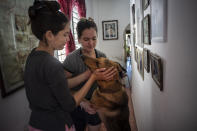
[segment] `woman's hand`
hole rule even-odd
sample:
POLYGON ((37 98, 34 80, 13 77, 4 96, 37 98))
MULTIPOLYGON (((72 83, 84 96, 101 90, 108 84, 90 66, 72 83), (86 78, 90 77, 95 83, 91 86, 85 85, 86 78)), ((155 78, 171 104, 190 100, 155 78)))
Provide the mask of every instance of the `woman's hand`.
POLYGON ((94 76, 96 80, 104 80, 109 81, 113 79, 114 75, 116 75, 117 71, 117 69, 116 68, 112 66, 113 67, 107 68, 109 69, 104 68, 100 68, 95 70, 93 73, 94 76))
POLYGON ((96 110, 94 109, 89 101, 82 101, 80 104, 81 107, 89 114, 95 114, 96 112, 96 110))

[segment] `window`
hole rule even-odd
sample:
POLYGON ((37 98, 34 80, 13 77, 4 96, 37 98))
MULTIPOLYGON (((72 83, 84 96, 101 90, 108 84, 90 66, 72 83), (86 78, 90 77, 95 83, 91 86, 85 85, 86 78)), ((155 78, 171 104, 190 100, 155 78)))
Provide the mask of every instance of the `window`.
POLYGON ((71 25, 72 27, 71 28, 73 35, 73 36, 75 43, 76 49, 80 48, 80 44, 78 43, 77 30, 76 32, 77 23, 78 23, 80 18, 79 17, 78 11, 76 6, 74 6, 72 13, 72 20, 71 25))
POLYGON ((64 49, 60 50, 57 50, 57 52, 58 60, 63 63, 63 62, 64 61, 66 57, 65 53, 66 55, 65 47, 64 45, 64 49))
MULTIPOLYGON (((78 43, 78 39, 76 29, 77 24, 80 18, 79 17, 78 11, 76 7, 77 6, 75 6, 72 11, 71 22, 71 29, 73 36, 74 42, 75 40, 75 45, 76 49, 80 48, 80 44, 78 43)), ((65 53, 66 55, 65 47, 64 45, 64 49, 60 50, 57 51, 57 57, 60 62, 63 62, 65 60, 66 56, 65 53)))

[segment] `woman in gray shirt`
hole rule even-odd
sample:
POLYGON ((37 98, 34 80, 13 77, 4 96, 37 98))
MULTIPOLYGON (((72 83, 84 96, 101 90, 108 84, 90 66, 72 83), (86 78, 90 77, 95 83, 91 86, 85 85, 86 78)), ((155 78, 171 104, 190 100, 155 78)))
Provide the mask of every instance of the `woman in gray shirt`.
MULTIPOLYGON (((84 72, 88 69, 86 65, 84 63, 81 57, 81 55, 86 55, 95 58, 102 57, 106 57, 106 55, 100 51, 96 49, 95 49, 97 42, 97 27, 95 23, 91 18, 87 19, 83 18, 78 22, 77 27, 78 40, 82 47, 74 51, 67 56, 63 64, 65 69, 65 70, 69 71, 72 75, 72 76, 76 76, 84 72)), ((71 118, 72 116, 77 131, 84 131, 87 125, 88 127, 88 131, 99 131, 100 127, 101 121, 98 115, 95 110, 91 107, 90 103, 86 100, 90 100, 93 92, 97 87, 98 86, 95 82, 87 94, 85 98, 87 99, 82 102, 80 103, 81 107, 77 107, 74 112, 71 113, 71 118)), ((73 88, 70 90, 77 91, 82 88, 85 82, 84 82, 80 84, 80 85, 73 88)))

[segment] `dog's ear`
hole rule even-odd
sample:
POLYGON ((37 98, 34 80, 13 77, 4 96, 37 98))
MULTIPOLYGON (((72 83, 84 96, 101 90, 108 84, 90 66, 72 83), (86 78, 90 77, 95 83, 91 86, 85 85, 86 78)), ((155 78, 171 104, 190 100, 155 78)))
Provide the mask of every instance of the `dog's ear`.
POLYGON ((118 64, 118 68, 119 76, 122 78, 126 76, 126 72, 128 72, 126 70, 120 63, 116 62, 114 62, 118 64))

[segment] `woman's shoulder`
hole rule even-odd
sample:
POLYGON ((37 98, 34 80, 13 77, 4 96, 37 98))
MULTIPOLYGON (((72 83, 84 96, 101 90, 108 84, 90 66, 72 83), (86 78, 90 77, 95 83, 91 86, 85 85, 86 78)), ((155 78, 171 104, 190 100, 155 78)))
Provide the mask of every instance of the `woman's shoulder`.
POLYGON ((75 50, 66 56, 65 60, 64 60, 63 64, 65 67, 69 67, 70 69, 70 66, 74 66, 79 63, 81 62, 80 50, 78 49, 76 50, 75 50))
POLYGON ((78 50, 75 50, 66 56, 66 58, 74 58, 80 56, 80 49, 76 49, 78 50))

